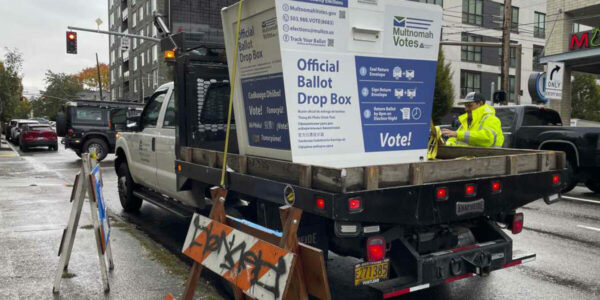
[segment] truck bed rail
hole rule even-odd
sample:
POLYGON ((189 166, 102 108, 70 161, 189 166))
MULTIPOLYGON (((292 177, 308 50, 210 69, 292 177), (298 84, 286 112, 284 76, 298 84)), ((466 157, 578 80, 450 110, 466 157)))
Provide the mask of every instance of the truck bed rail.
MULTIPOLYGON (((439 159, 425 162, 346 168, 339 169, 312 165, 297 164, 292 162, 253 156, 248 156, 230 153, 228 157, 228 169, 234 172, 282 182, 332 193, 344 193, 360 191, 368 191, 385 188, 428 184, 448 181, 542 172, 565 169, 566 159, 564 152, 529 150, 481 148, 463 147, 449 147, 441 146, 438 152, 439 159)), ((179 153, 181 161, 213 168, 222 168, 223 152, 182 146, 179 153)))

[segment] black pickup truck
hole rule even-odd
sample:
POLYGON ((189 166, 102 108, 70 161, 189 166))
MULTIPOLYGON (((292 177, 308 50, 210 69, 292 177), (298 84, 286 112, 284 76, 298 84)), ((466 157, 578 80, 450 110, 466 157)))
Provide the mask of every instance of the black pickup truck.
POLYGON ((127 117, 140 114, 144 104, 125 102, 89 101, 80 100, 67 102, 57 116, 57 123, 56 128, 58 136, 63 137, 62 144, 67 148, 71 148, 79 157, 81 153, 90 152, 95 152, 99 161, 104 159, 108 153, 114 153, 116 137, 116 133, 120 126, 125 126, 127 121, 127 117))
MULTIPOLYGON (((553 150, 564 151, 567 157, 567 175, 565 179, 566 184, 563 193, 570 191, 580 182, 584 183, 588 188, 596 193, 600 193, 600 127, 582 127, 564 126, 560 116, 556 111, 548 108, 528 105, 508 106, 495 107, 497 115, 501 121, 505 139, 504 148, 553 150)), ((456 121, 459 115, 465 112, 463 108, 453 108, 451 112, 443 118, 442 125, 458 128, 456 121)))

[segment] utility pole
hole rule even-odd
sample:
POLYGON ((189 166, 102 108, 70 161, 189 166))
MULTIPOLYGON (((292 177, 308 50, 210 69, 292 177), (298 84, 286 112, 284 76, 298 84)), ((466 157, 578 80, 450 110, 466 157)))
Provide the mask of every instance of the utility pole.
POLYGON ((103 100, 102 84, 101 77, 100 67, 99 64, 98 55, 96 52, 97 70, 98 79, 99 89, 100 101, 104 101, 103 100))
POLYGON ((506 104, 510 98, 509 91, 509 79, 510 57, 510 37, 511 27, 512 5, 511 0, 504 0, 504 14, 503 23, 502 46, 502 54, 501 77, 501 89, 507 94, 507 98, 504 104, 506 104))

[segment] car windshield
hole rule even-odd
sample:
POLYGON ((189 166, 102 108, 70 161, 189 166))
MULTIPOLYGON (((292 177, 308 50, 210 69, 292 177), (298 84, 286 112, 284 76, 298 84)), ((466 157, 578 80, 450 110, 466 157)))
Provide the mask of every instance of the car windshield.
POLYGON ((27 129, 34 131, 52 131, 52 129, 48 126, 36 126, 34 127, 30 127, 27 129))

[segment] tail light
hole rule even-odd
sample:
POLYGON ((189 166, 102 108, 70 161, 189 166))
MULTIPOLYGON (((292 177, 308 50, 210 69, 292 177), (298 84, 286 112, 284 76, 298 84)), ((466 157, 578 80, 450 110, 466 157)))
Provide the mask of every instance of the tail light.
POLYGON ((513 234, 517 234, 521 232, 523 228, 524 217, 523 213, 518 213, 513 216, 513 217, 511 229, 513 234))
POLYGON ((325 209, 325 200, 322 198, 318 198, 315 200, 315 204, 318 209, 323 210, 325 209))
POLYGON ((496 194, 501 192, 502 190, 502 186, 500 182, 498 181, 493 181, 492 184, 492 193, 496 194))
POLYGON ((386 246, 385 238, 381 236, 370 237, 367 241, 367 258, 370 262, 383 260, 385 258, 386 246))
POLYGON ((469 184, 465 185, 465 196, 472 197, 476 195, 477 191, 476 185, 472 184, 469 184))
POLYGON ((67 134, 69 136, 73 136, 74 132, 73 133, 73 129, 68 129, 67 134))
POLYGON ((359 212, 362 211, 362 202, 360 198, 352 198, 348 200, 348 208, 351 213, 359 212))
POLYGON ((448 200, 449 195, 448 190, 446 187, 438 187, 436 190, 436 197, 437 201, 444 201, 448 200))
POLYGON ((559 174, 554 174, 552 177, 552 182, 554 186, 559 186, 561 183, 561 179, 559 174))
POLYGON ((25 141, 30 141, 35 139, 34 134, 32 132, 28 131, 22 133, 22 136, 25 141))

